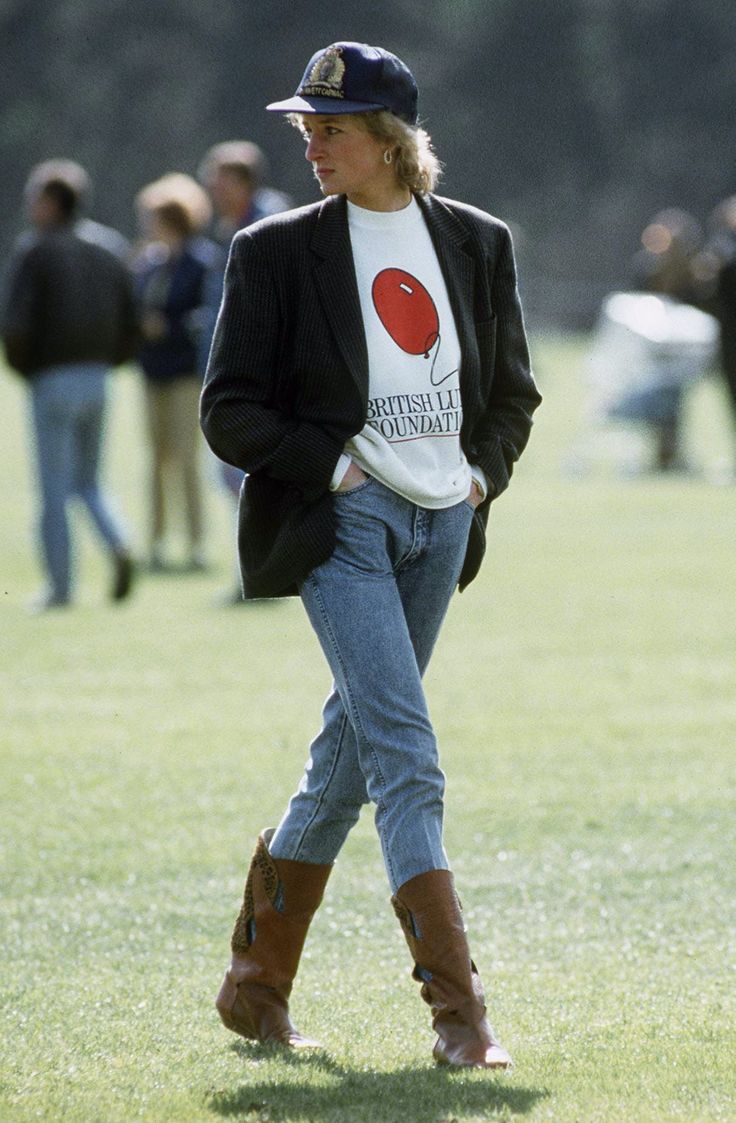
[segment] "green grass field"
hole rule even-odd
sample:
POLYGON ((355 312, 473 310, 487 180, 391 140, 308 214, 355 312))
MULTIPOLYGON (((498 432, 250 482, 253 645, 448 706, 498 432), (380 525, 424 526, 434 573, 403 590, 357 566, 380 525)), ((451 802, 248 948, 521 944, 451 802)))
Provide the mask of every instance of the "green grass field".
MULTIPOLYGON (((432 1036, 390 900, 368 811, 345 848, 312 929, 292 1002, 297 1025, 326 1043, 323 1055, 285 1056, 242 1042, 221 1027, 213 1006, 256 832, 275 821, 297 780, 329 678, 298 602, 218 609, 215 596, 230 580, 230 514, 212 488, 213 571, 203 576, 146 577, 129 602, 113 608, 105 602, 106 569, 80 519, 79 607, 32 618, 25 607, 40 582, 32 542, 33 500, 27 456, 23 387, 0 376, 2 507, 0 551, 0 844, 3 954, 0 963, 0 1120, 79 1123, 257 1123, 440 1123, 519 1119, 534 1123, 704 1123, 736 1120, 736 822, 736 605, 734 601, 736 491, 708 480, 733 453, 725 399, 714 381, 697 387, 689 407, 688 442, 703 475, 620 479, 607 460, 604 433, 590 473, 574 478, 561 469, 584 424, 578 341, 552 340, 534 346, 545 405, 510 490, 492 511, 489 555, 479 581, 455 600, 427 682, 448 778, 447 840, 493 1022, 517 1063, 511 1075, 435 1070, 430 1059, 432 1036)), ((142 527, 144 459, 136 378, 127 372, 116 377, 108 473, 135 527, 142 527)))

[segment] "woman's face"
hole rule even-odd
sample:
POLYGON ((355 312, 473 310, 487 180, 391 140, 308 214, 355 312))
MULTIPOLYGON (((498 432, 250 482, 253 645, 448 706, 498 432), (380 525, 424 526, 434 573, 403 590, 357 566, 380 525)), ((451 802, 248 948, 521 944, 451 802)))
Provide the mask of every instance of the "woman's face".
POLYGON ((359 206, 375 210, 396 210, 408 204, 410 196, 408 189, 397 180, 394 163, 387 164, 384 159, 385 145, 372 136, 352 114, 342 114, 333 116, 308 114, 302 117, 302 126, 307 143, 305 157, 311 164, 324 195, 346 194, 349 200, 359 206))

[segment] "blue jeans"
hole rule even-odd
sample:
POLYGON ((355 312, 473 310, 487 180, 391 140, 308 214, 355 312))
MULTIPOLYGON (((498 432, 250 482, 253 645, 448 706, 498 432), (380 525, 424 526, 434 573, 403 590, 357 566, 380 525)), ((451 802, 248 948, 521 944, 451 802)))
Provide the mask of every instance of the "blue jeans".
POLYGON ((336 549, 328 561, 316 568, 302 584, 301 597, 335 679, 324 709, 322 730, 313 742, 302 782, 269 846, 274 856, 316 863, 332 863, 366 802, 374 802, 377 829, 392 891, 420 873, 449 867, 443 843, 444 776, 439 765, 437 746, 421 682, 462 566, 473 513, 468 501, 437 511, 417 507, 371 478, 356 488, 334 496, 338 520, 336 549))
POLYGON ((111 551, 117 553, 126 548, 125 533, 98 481, 106 402, 107 366, 99 363, 80 363, 47 368, 35 376, 31 383, 32 418, 35 438, 41 505, 39 528, 42 551, 50 583, 50 594, 59 604, 68 601, 71 593, 71 547, 66 503, 73 497, 79 498, 86 506, 98 532, 111 551))

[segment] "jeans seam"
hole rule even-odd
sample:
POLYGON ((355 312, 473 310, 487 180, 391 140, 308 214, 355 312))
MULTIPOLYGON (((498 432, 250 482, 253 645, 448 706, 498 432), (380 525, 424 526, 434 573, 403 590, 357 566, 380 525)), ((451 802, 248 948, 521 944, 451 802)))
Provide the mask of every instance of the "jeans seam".
POLYGON ((413 503, 412 522, 412 541, 409 548, 396 564, 394 570, 395 575, 415 564, 422 556, 425 549, 427 536, 426 531, 424 513, 417 505, 413 503))
MULTIPOLYGON (((363 729, 360 720, 360 715, 357 709, 340 651, 328 614, 325 608, 318 582, 311 576, 307 579, 311 583, 325 627, 325 634, 329 637, 331 645, 340 666, 350 709, 350 716, 357 739, 359 734, 364 743, 368 745, 373 759, 381 791, 381 798, 385 789, 385 780, 375 748, 363 729)), ((380 802, 375 799, 377 809, 380 802)))
POLYGON ((342 722, 336 750, 333 756, 329 774, 323 785, 313 811, 304 825, 295 848, 295 859, 298 860, 304 844, 305 838, 323 806, 325 797, 333 780, 339 754, 341 750, 348 720, 347 712, 345 711, 342 722))

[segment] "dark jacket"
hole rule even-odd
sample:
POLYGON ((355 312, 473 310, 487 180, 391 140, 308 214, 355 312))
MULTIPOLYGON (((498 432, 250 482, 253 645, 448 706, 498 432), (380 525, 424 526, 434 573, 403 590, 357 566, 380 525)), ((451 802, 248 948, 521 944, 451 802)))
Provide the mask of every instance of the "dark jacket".
POLYGON ((130 359, 137 348, 137 319, 131 281, 127 268, 112 252, 78 235, 72 226, 63 226, 31 238, 24 238, 11 265, 2 329, 9 364, 27 377, 55 365, 94 362, 117 365, 130 359))
POLYGON ((736 410, 736 249, 732 256, 724 262, 718 276, 716 299, 714 310, 720 325, 720 334, 722 367, 733 405, 736 410))
MULTIPOLYGON (((288 595, 313 568, 331 556, 335 542, 335 517, 329 483, 346 440, 362 430, 367 415, 368 359, 348 228, 346 201, 342 196, 267 219, 239 233, 234 239, 227 268, 224 297, 202 394, 201 423, 208 442, 219 457, 248 473, 241 496, 238 545, 246 597, 288 595)), ((532 377, 517 288, 511 240, 505 224, 477 209, 432 195, 418 198, 446 281, 461 346, 462 447, 468 460, 484 469, 492 492, 476 512, 459 587, 463 588, 476 575, 483 555, 489 502, 507 487, 513 466, 527 442, 533 412, 541 400, 532 377)))
POLYGON ((157 312, 166 326, 164 333, 159 339, 142 341, 138 359, 148 381, 161 384, 195 374, 200 368, 200 336, 205 327, 204 320, 207 280, 217 261, 217 247, 206 238, 196 237, 187 240, 177 254, 169 254, 161 244, 155 243, 146 247, 135 264, 134 274, 136 292, 142 313, 157 312))

